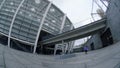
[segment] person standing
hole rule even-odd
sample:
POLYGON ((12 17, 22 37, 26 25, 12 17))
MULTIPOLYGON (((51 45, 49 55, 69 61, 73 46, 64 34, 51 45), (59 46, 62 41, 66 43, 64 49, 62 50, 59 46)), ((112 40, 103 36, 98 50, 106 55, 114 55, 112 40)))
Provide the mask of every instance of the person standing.
POLYGON ((88 51, 88 46, 84 46, 84 51, 86 55, 88 51))

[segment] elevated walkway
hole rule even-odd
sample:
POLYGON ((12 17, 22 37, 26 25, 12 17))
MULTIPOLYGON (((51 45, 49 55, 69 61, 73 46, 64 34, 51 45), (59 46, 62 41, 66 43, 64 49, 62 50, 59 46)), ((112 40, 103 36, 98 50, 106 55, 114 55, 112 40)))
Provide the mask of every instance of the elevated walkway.
POLYGON ((71 41, 85 37, 89 36, 96 33, 97 31, 98 33, 101 29, 105 28, 106 24, 106 19, 102 19, 97 21, 96 21, 81 27, 75 29, 67 32, 65 32, 54 37, 41 41, 40 43, 44 44, 48 44, 55 43, 53 44, 57 43, 61 43, 62 40, 66 42, 71 41))
POLYGON ((9 48, 0 44, 0 68, 119 68, 120 62, 120 42, 117 43, 112 45, 105 48, 100 49, 92 51, 89 51, 88 54, 83 53, 85 52, 80 53, 76 53, 73 57, 69 57, 70 55, 66 58, 66 55, 64 59, 64 55, 60 58, 58 58, 62 56, 55 56, 43 55, 39 55, 28 53, 23 52, 9 48))

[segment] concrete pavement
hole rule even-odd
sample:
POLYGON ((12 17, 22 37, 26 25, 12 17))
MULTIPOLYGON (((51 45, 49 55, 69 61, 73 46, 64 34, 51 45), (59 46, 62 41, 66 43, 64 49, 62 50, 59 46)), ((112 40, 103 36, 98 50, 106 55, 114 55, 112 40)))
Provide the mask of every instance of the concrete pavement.
POLYGON ((118 68, 117 66, 119 65, 120 61, 120 42, 119 42, 115 44, 104 48, 92 51, 89 51, 88 54, 84 54, 83 52, 81 53, 76 53, 75 56, 71 57, 68 56, 66 59, 66 55, 64 59, 64 55, 60 58, 58 58, 62 56, 60 56, 40 55, 34 54, 23 52, 9 48, 0 44, 0 68, 116 68, 114 67, 118 68))

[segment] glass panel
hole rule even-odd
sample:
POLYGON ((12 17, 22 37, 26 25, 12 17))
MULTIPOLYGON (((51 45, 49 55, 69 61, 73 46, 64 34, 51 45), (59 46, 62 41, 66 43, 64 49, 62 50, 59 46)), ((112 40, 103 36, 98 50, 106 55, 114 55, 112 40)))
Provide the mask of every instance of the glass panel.
POLYGON ((66 18, 65 23, 63 30, 63 32, 65 32, 71 30, 72 23, 71 22, 68 18, 66 18))
POLYGON ((56 7, 52 4, 49 11, 48 12, 47 16, 45 20, 45 23, 43 24, 43 28, 41 29, 46 30, 48 30, 46 31, 54 35, 58 34, 60 31, 60 29, 61 27, 64 14, 65 13, 63 13, 56 7))

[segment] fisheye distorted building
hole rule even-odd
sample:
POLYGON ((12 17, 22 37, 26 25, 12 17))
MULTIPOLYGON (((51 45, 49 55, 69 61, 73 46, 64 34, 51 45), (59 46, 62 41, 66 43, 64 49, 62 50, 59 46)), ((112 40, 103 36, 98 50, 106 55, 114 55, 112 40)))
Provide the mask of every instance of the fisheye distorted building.
MULTIPOLYGON (((63 32, 68 31, 74 28, 72 24, 66 15, 60 10, 52 3, 47 0, 0 0, 0 34, 1 42, 6 45, 12 48, 19 49, 17 50, 22 50, 30 52, 34 52, 35 54, 36 50, 38 53, 40 49, 41 50, 42 47, 40 45, 39 41, 40 41, 47 38, 54 36, 63 32)), ((54 46, 53 47, 54 49, 54 46)))

